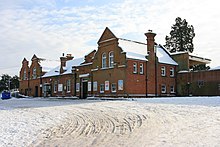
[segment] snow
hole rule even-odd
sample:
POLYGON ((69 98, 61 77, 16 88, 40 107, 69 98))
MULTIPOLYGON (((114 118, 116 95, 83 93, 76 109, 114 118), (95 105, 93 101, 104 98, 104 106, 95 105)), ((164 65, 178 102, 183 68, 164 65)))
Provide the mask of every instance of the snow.
POLYGON ((56 60, 58 61, 54 60, 40 60, 40 64, 42 68, 43 73, 44 72, 48 72, 54 68, 55 67, 59 65, 60 63, 60 61, 56 60))
POLYGON ((47 98, 32 98, 0 100, 0 146, 4 147, 9 146, 196 146, 218 146, 220 143, 219 137, 220 133, 220 96, 216 97, 183 97, 161 98, 142 98, 123 100, 111 101, 93 100, 78 100, 47 98))
MULTIPOLYGON (((129 58, 134 59, 147 61, 146 56, 148 55, 147 52, 147 44, 139 42, 128 40, 120 38, 119 37, 118 43, 119 41, 119 45, 126 54, 127 58, 129 58)), ((167 51, 159 45, 157 45, 156 48, 156 53, 159 60, 159 63, 161 63, 173 65, 178 65, 171 57, 167 51)))
MULTIPOLYGON (((77 59, 70 60, 66 62, 66 65, 63 69, 67 70, 63 73, 61 74, 63 75, 72 73, 72 67, 74 66, 78 66, 82 63, 84 62, 84 58, 75 58, 77 59)), ((56 76, 60 75, 60 66, 58 66, 54 68, 48 72, 43 76, 43 78, 48 77, 56 76)))
POLYGON ((174 65, 178 65, 170 56, 166 50, 165 52, 165 49, 159 46, 157 46, 157 53, 156 53, 160 64, 161 63, 174 65))
POLYGON ((220 70, 220 66, 216 66, 218 67, 211 68, 210 70, 220 70))

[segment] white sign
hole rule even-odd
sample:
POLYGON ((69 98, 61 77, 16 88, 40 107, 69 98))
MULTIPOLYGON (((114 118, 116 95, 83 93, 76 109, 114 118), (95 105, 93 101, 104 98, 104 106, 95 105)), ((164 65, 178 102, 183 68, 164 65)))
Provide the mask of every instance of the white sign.
POLYGON ((123 90, 123 80, 118 80, 118 90, 123 90))
POLYGON ((62 92, 63 90, 63 84, 58 84, 58 92, 62 92))
POLYGON ((94 82, 93 83, 93 91, 97 91, 97 81, 96 81, 94 82))
POLYGON ((109 89, 109 81, 105 81, 105 91, 108 91, 109 89))
POLYGON ((88 82, 88 91, 91 91, 91 82, 88 82))

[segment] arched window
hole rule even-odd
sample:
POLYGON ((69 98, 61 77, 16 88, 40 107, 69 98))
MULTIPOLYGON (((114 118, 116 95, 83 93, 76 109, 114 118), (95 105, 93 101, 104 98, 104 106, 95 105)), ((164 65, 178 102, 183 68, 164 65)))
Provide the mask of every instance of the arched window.
POLYGON ((114 55, 113 51, 109 53, 109 67, 113 67, 114 65, 114 55))
POLYGON ((102 56, 102 68, 106 68, 106 53, 103 53, 102 56))

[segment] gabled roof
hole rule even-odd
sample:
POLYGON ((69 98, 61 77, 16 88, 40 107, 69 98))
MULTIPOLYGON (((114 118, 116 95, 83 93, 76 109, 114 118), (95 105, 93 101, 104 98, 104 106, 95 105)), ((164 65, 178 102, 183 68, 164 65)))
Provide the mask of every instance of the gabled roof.
POLYGON ((34 54, 31 60, 33 61, 34 60, 39 58, 34 54))
POLYGON ((102 43, 100 42, 111 39, 116 39, 117 38, 111 31, 108 27, 106 27, 103 33, 98 41, 98 43, 102 43))

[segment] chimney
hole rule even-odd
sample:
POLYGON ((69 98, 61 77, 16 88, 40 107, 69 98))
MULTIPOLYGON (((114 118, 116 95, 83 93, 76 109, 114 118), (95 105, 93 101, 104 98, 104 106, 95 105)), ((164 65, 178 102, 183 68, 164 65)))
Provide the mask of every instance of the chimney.
POLYGON ((148 30, 148 32, 144 34, 147 38, 147 48, 148 56, 147 54, 148 59, 147 66, 147 85, 151 85, 149 86, 147 86, 147 94, 152 95, 158 96, 157 95, 157 60, 155 48, 155 39, 154 39, 156 35, 156 34, 151 31, 153 30, 148 30))
POLYGON ((71 54, 67 54, 65 58, 64 56, 64 53, 62 54, 63 56, 61 57, 60 58, 61 64, 60 69, 60 73, 66 72, 65 71, 64 67, 66 67, 66 62, 73 59, 74 58, 71 54))
POLYGON ((147 34, 146 32, 145 35, 147 38, 147 50, 149 55, 151 55, 155 53, 154 44, 155 46, 155 39, 154 39, 156 35, 156 34, 151 31, 153 30, 148 30, 147 34))

